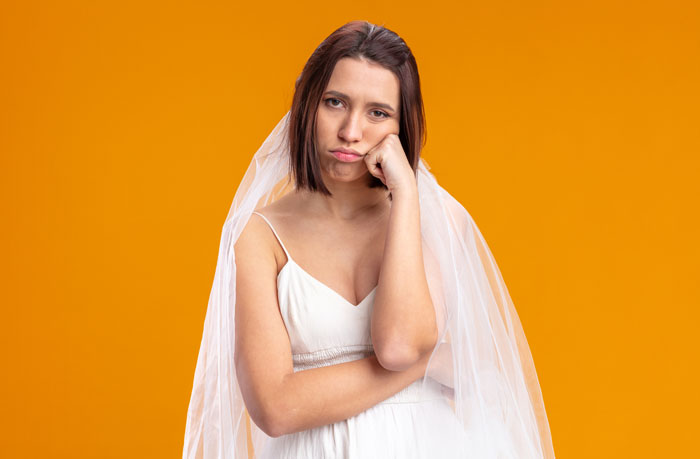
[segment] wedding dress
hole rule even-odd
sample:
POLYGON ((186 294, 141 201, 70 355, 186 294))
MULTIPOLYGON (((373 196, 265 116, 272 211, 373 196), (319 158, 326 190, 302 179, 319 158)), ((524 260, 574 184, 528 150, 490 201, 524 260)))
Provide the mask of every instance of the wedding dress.
MULTIPOLYGON (((424 264, 438 324, 439 338, 423 377, 389 398, 354 417, 333 424, 272 438, 251 422, 251 434, 256 458, 342 458, 346 459, 383 458, 422 458, 537 459, 554 457, 550 431, 535 367, 524 332, 495 260, 474 221, 464 207, 437 183, 423 158, 416 173, 419 198, 424 264)), ((218 262, 206 315, 188 412, 182 458, 248 458, 245 407, 233 366, 236 282, 234 243, 255 211, 273 202, 290 191, 287 133, 289 115, 288 111, 254 156, 238 188, 222 231, 218 262)), ((289 259, 278 275, 278 302, 290 338, 294 371, 363 358, 372 352, 369 322, 376 288, 355 306, 296 265, 271 223, 266 219, 289 259)))

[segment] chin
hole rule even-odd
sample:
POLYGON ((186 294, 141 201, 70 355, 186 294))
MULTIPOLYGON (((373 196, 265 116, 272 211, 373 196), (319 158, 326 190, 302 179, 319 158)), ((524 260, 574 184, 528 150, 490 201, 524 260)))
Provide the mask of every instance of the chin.
POLYGON ((367 179, 370 174, 363 162, 358 164, 364 168, 364 172, 354 166, 347 165, 347 163, 342 163, 341 169, 345 169, 342 171, 331 168, 333 170, 326 170, 325 174, 329 180, 346 183, 369 180, 367 179))
POLYGON ((365 180, 365 178, 364 174, 360 175, 345 175, 341 176, 335 175, 330 175, 330 179, 334 181, 347 183, 356 182, 361 180, 365 180))

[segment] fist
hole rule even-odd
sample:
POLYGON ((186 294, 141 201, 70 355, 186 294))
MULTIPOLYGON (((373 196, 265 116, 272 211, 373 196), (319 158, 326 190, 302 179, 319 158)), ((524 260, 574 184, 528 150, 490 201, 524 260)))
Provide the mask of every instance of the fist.
POLYGON ((378 178, 385 184, 391 193, 397 189, 406 186, 415 185, 415 175, 413 170, 403 149, 398 135, 392 133, 387 135, 363 157, 370 174, 378 178))

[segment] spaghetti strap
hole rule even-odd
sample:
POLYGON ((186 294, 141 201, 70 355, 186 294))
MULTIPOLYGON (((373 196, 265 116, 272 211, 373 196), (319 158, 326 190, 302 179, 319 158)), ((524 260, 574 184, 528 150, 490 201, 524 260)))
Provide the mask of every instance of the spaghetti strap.
POLYGON ((253 213, 258 215, 262 217, 266 222, 273 232, 278 241, 285 253, 289 261, 291 258, 287 250, 278 234, 273 226, 270 222, 265 216, 258 212, 254 211, 253 213))

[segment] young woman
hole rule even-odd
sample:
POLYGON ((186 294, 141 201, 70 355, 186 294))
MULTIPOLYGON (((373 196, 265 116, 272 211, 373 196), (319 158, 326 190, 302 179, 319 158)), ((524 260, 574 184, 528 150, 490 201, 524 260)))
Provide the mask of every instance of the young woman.
POLYGON ((407 44, 391 30, 362 21, 353 21, 336 30, 315 50, 298 78, 292 107, 258 151, 239 188, 226 223, 198 361, 188 417, 183 457, 249 457, 244 410, 253 422, 250 426, 256 458, 376 458, 553 457, 549 429, 534 366, 519 322, 500 274, 483 239, 463 207, 438 185, 419 156, 425 140, 424 115, 417 64, 407 44))

